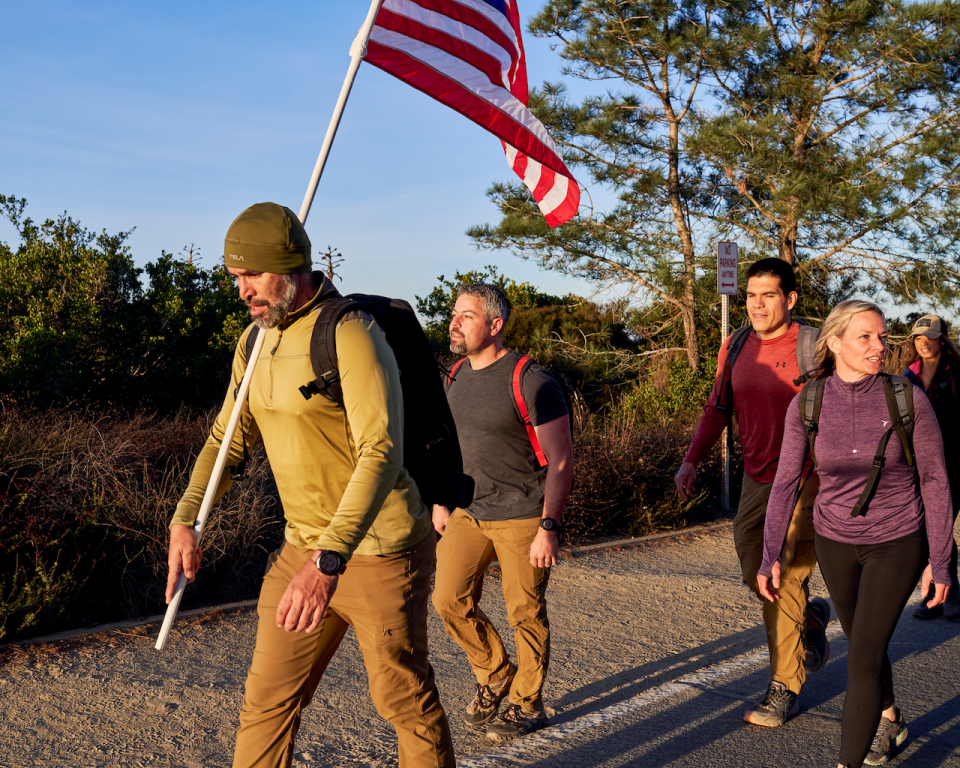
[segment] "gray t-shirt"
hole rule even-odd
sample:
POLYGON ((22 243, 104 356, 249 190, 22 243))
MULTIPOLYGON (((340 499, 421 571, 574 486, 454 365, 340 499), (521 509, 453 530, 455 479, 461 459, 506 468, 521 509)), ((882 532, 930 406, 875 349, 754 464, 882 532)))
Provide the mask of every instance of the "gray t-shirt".
MULTIPOLYGON (((472 370, 468 359, 457 368, 454 382, 446 381, 448 400, 455 420, 466 473, 474 478, 476 486, 473 504, 467 510, 475 519, 489 521, 533 518, 542 515, 546 467, 540 467, 514 399, 512 381, 515 368, 521 356, 509 348, 506 354, 494 363, 479 370, 472 370)), ((554 376, 534 362, 527 365, 521 377, 521 389, 532 424, 540 426, 568 414, 567 406, 560 386, 554 376)))

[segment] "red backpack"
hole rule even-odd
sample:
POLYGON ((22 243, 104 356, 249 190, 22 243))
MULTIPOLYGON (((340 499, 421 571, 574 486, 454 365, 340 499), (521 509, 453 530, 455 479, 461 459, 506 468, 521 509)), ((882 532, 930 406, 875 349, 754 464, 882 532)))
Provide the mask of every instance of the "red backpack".
MULTIPOLYGON (((530 363, 535 362, 529 356, 521 355, 515 366, 512 378, 512 391, 515 405, 523 422, 533 449, 536 455, 539 466, 544 467, 549 464, 536 435, 535 428, 532 424, 526 404, 523 397, 520 381, 523 371, 530 363)), ((467 358, 462 358, 453 365, 448 376, 448 387, 454 380, 455 374, 467 358)), ((566 390, 562 382, 558 381, 566 399, 566 390)), ((568 413, 572 416, 568 402, 568 413)))

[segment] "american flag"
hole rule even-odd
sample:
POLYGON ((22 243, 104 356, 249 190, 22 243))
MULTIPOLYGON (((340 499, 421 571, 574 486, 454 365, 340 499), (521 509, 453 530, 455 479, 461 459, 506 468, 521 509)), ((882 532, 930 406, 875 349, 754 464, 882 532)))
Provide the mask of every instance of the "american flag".
POLYGON ((564 223, 578 212, 580 188, 563 162, 555 144, 542 123, 528 109, 527 74, 516 0, 383 0, 367 46, 366 61, 399 78, 468 117, 501 139, 508 163, 526 184, 551 227, 564 223))

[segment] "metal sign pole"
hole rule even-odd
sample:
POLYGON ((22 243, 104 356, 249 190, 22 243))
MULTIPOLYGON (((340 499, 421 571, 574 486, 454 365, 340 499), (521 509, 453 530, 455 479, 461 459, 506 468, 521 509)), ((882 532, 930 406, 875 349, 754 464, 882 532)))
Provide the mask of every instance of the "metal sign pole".
MULTIPOLYGON (((722 441, 722 457, 723 467, 721 501, 723 513, 728 516, 730 509, 730 470, 731 466, 732 428, 728 426, 723 430, 722 441)), ((729 296, 721 293, 721 333, 724 340, 730 336, 729 320, 729 296)))
MULTIPOLYGON (((717 252, 717 268, 718 288, 721 298, 721 328, 722 340, 726 340, 730 334, 730 319, 729 296, 737 294, 738 272, 738 246, 735 242, 719 241, 717 252)), ((730 476, 733 442, 731 425, 724 428, 722 443, 722 459, 723 465, 721 503, 723 513, 727 516, 731 512, 730 495, 730 476)))

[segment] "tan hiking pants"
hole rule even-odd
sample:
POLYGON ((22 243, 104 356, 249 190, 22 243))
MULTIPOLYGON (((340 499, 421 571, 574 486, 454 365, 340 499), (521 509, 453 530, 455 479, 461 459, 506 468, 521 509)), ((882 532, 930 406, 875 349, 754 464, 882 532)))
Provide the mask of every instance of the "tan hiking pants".
POLYGON ((435 536, 432 530, 420 544, 404 552, 383 556, 354 556, 346 567, 319 629, 312 633, 288 632, 276 626, 276 608, 290 581, 314 552, 286 544, 271 557, 258 602, 259 623, 253 660, 247 678, 234 759, 234 768, 278 768, 291 765, 295 738, 303 708, 307 706, 348 627, 354 628, 366 669, 371 697, 380 715, 395 727, 399 743, 400 768, 449 768, 455 765, 450 729, 436 688, 433 670, 428 660, 427 606, 435 561, 435 536))
POLYGON ((780 599, 774 602, 765 601, 758 593, 757 572, 762 561, 766 509, 773 483, 761 484, 744 474, 738 512, 733 525, 735 546, 740 561, 743 580, 763 603, 763 616, 770 657, 771 680, 783 683, 792 692, 799 693, 805 681, 805 637, 809 579, 816 565, 812 514, 814 501, 819 487, 819 477, 815 475, 805 481, 791 520, 781 558, 781 572, 780 599))
POLYGON ((503 590, 509 622, 514 631, 517 650, 517 673, 511 686, 510 701, 528 711, 540 710, 542 690, 549 664, 550 637, 545 598, 549 569, 532 567, 529 556, 530 546, 539 529, 540 518, 503 521, 478 521, 461 509, 457 509, 450 518, 438 547, 436 585, 432 601, 449 635, 465 651, 479 685, 488 685, 510 675, 511 664, 500 635, 480 607, 484 573, 495 557, 501 568, 503 590))

